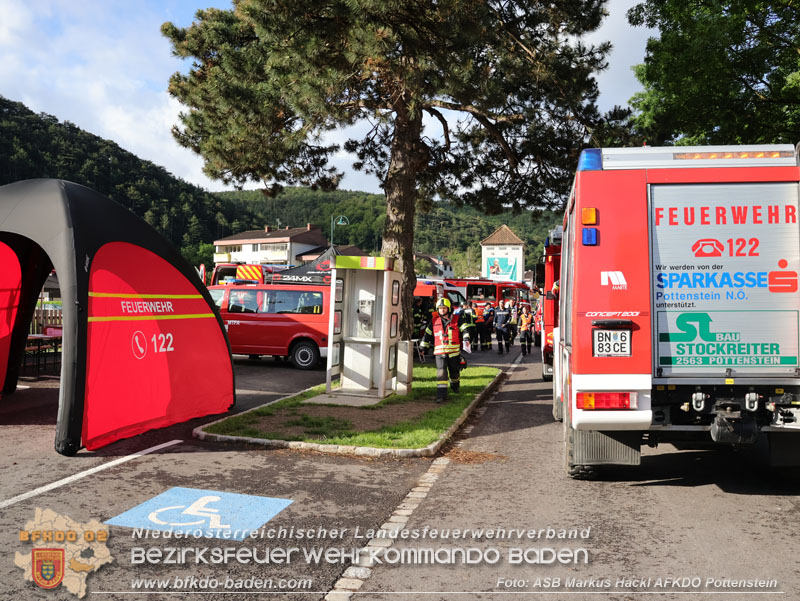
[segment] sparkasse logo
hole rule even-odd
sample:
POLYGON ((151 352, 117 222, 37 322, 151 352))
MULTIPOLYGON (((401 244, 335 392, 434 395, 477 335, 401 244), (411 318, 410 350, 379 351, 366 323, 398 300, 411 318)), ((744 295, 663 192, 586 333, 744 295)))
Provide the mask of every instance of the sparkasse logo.
POLYGON ((601 286, 610 286, 616 290, 627 290, 627 281, 622 271, 601 271, 601 286))

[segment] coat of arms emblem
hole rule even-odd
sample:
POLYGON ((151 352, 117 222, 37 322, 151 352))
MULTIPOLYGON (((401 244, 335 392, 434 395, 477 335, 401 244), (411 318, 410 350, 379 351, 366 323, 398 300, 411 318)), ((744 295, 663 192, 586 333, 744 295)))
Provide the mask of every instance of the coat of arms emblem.
POLYGON ((50 549, 40 548, 34 548, 32 551, 32 576, 35 583, 40 587, 46 589, 52 589, 58 586, 64 578, 65 568, 65 550, 57 548, 50 549))

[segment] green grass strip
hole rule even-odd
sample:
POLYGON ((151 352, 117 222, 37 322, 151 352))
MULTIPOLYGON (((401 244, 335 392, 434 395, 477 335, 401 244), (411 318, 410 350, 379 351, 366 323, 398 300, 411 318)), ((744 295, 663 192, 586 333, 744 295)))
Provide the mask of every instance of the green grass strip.
MULTIPOLYGON (((451 426, 464 410, 491 382, 499 372, 498 368, 477 366, 468 368, 462 372, 460 391, 456 394, 449 390, 449 401, 442 404, 410 421, 395 423, 376 430, 356 431, 350 421, 333 417, 326 418, 307 415, 302 411, 310 406, 301 404, 305 400, 325 393, 325 384, 319 385, 305 392, 247 413, 234 416, 204 429, 208 433, 241 437, 310 442, 321 444, 413 449, 424 447, 436 441, 451 426), (290 427, 303 426, 306 435, 296 436, 278 432, 267 432, 256 427, 262 416, 286 416, 285 426, 290 427)), ((392 395, 372 406, 356 408, 365 411, 379 411, 385 406, 434 400, 436 393, 436 367, 416 365, 414 369, 412 393, 404 396, 392 395)))

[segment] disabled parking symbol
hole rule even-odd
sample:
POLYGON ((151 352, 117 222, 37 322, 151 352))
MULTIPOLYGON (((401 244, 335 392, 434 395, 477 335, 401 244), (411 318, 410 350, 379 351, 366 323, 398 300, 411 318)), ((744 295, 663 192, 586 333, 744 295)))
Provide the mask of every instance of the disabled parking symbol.
POLYGON ((174 487, 123 513, 106 521, 106 524, 132 528, 184 533, 191 536, 235 540, 241 541, 291 504, 292 500, 197 489, 174 487))
POLYGON ((208 525, 209 528, 230 528, 230 525, 222 525, 218 509, 211 508, 206 505, 222 500, 220 496, 212 495, 207 495, 200 498, 187 507, 183 505, 178 505, 160 508, 150 513, 148 519, 154 523, 159 525, 172 526, 189 526, 208 525), (202 516, 200 520, 185 522, 180 521, 176 522, 170 522, 162 520, 159 516, 159 514, 182 509, 181 514, 189 516, 202 516))

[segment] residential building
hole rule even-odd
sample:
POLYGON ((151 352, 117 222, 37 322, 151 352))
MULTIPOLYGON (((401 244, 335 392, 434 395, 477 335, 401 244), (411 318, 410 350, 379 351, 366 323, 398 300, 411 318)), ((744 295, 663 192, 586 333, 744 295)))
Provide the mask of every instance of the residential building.
POLYGON ((481 270, 482 277, 496 280, 522 282, 525 269, 524 260, 524 251, 525 243, 505 224, 498 228, 489 236, 481 242, 482 253, 481 270))
POLYGON ((450 262, 445 258, 440 255, 434 255, 418 253, 414 253, 415 269, 416 273, 422 275, 427 275, 435 277, 451 278, 454 277, 454 271, 450 262))
POLYGON ((297 258, 321 247, 328 248, 329 244, 318 225, 308 224, 303 228, 289 228, 278 229, 267 226, 262 230, 253 230, 242 232, 214 241, 215 248, 214 263, 239 262, 257 264, 282 265, 286 266, 301 264, 297 258))

